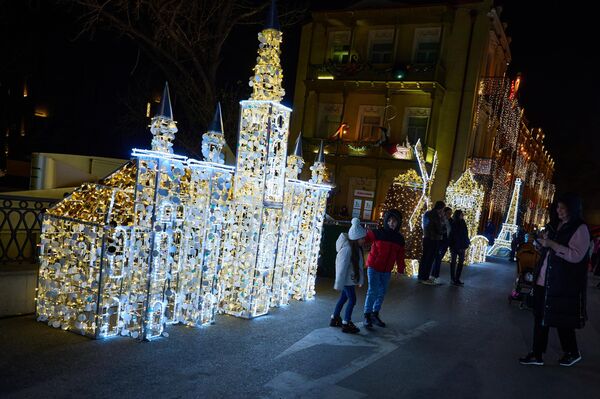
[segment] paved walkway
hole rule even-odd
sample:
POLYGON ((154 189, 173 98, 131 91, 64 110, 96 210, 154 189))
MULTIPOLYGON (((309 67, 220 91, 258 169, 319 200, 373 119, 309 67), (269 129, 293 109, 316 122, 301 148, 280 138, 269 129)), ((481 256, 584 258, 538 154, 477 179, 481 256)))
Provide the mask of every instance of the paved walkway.
MULTIPOLYGON (((571 368, 558 367, 560 349, 556 333, 552 332, 545 367, 521 366, 516 359, 526 353, 531 343, 532 314, 506 302, 514 276, 514 264, 499 262, 468 267, 464 274, 465 286, 461 288, 447 285, 435 287, 418 285, 414 279, 394 277, 381 315, 390 327, 352 336, 326 326, 337 297, 330 279, 319 280, 317 300, 273 310, 270 315, 249 321, 221 315, 214 326, 198 329, 176 326, 168 327, 170 337, 145 344, 126 338, 95 341, 38 323, 30 316, 0 320, 0 398, 64 397, 83 398, 346 398, 596 398, 600 397, 600 290, 592 288, 598 281, 590 280, 589 304, 590 322, 578 335, 584 361, 571 368)), ((360 320, 365 287, 360 290, 355 319, 360 320)), ((441 277, 447 278, 449 268, 445 264, 441 277)))

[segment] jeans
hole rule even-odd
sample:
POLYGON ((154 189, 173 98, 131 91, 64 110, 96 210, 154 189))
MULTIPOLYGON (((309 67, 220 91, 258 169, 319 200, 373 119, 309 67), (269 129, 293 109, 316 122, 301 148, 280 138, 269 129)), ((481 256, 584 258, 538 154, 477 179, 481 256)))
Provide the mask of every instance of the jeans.
POLYGON ((433 277, 438 278, 440 274, 441 263, 443 258, 445 255, 448 249, 448 241, 449 240, 445 239, 439 242, 439 248, 437 252, 434 260, 432 269, 431 274, 433 277))
POLYGON ((421 260, 419 264, 418 277, 419 280, 425 280, 429 279, 432 265, 439 248, 440 241, 427 238, 423 238, 423 254, 421 260))
POLYGON ((333 313, 334 317, 339 317, 343 306, 348 301, 346 308, 345 313, 343 320, 347 322, 351 320, 353 309, 356 303, 356 299, 355 286, 350 284, 349 286, 345 286, 341 293, 341 295, 336 305, 333 313))
POLYGON ((451 261, 450 265, 451 269, 451 279, 454 283, 454 281, 459 281, 462 271, 464 263, 465 253, 466 249, 462 249, 458 250, 451 250, 451 261), (457 266, 456 261, 458 256, 458 268, 457 266))
MULTIPOLYGON (((548 344, 549 326, 542 326, 543 311, 545 303, 545 287, 535 285, 534 290, 534 333, 532 351, 536 357, 541 357, 545 352, 548 344)), ((572 328, 557 328, 559 338, 563 351, 569 353, 579 353, 576 339, 575 330, 572 328)))
POLYGON ((379 272, 370 267, 367 269, 368 281, 368 288, 365 303, 364 313, 378 312, 381 308, 384 298, 391 276, 391 272, 379 272))

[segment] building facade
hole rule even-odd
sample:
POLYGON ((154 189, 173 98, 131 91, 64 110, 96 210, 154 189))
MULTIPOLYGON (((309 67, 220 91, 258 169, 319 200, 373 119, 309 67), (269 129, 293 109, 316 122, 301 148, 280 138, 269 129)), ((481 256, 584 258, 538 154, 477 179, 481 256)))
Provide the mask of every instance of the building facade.
POLYGON ((315 153, 320 141, 324 139, 326 146, 326 161, 337 189, 331 200, 329 214, 345 216, 358 216, 365 220, 376 220, 388 189, 396 176, 408 169, 417 168, 409 147, 421 141, 427 162, 431 163, 434 152, 438 152, 439 164, 431 192, 433 200, 443 199, 448 181, 460 177, 470 158, 491 156, 494 141, 493 130, 478 131, 474 127, 478 101, 480 80, 485 77, 502 78, 511 59, 508 41, 497 11, 489 1, 439 2, 420 6, 366 1, 344 10, 314 12, 310 23, 303 26, 294 101, 297 111, 292 120, 292 135, 303 132, 306 152, 315 153))

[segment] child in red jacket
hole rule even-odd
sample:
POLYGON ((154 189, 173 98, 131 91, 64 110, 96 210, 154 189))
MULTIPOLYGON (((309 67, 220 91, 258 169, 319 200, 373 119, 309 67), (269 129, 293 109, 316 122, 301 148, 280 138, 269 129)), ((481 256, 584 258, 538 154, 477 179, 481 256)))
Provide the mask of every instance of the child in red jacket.
POLYGON ((404 238, 399 231, 402 223, 402 215, 397 209, 385 211, 383 224, 383 228, 367 232, 366 243, 372 243, 371 249, 367 261, 368 287, 364 310, 365 315, 364 326, 371 329, 373 323, 381 327, 385 327, 385 323, 379 318, 379 313, 391 276, 391 272, 396 263, 398 273, 403 273, 405 268, 405 243, 404 238))

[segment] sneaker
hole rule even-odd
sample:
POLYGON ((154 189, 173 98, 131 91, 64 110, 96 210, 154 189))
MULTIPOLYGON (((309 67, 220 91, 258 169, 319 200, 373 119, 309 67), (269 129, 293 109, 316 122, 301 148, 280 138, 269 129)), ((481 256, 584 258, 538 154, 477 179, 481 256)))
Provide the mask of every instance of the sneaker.
POLYGON ((535 356, 533 352, 529 352, 525 357, 519 359, 519 363, 525 365, 535 365, 540 366, 544 365, 544 363, 541 356, 539 357, 535 356))
POLYGON ((386 323, 383 322, 379 317, 379 312, 373 312, 371 317, 374 324, 380 327, 386 327, 386 323))
POLYGON ((345 333, 355 334, 359 332, 361 330, 353 324, 352 321, 347 321, 349 322, 343 322, 342 327, 342 332, 345 333))
POLYGON ((463 282, 459 280, 455 280, 454 283, 455 285, 459 286, 463 286, 464 284, 463 282))
POLYGON ((332 314, 330 322, 330 327, 342 327, 342 320, 340 316, 333 316, 332 314))
POLYGON ((443 283, 441 283, 439 278, 437 277, 431 277, 430 280, 433 284, 434 285, 440 285, 443 283))
POLYGON ((426 280, 419 280, 419 283, 426 285, 437 285, 430 279, 426 280))
POLYGON ((372 324, 373 322, 371 317, 371 313, 365 313, 364 316, 364 327, 369 329, 372 328, 373 325, 372 324))
POLYGON ((560 366, 564 366, 568 367, 573 365, 581 360, 582 358, 579 352, 575 352, 577 353, 565 353, 561 359, 559 361, 560 366))

